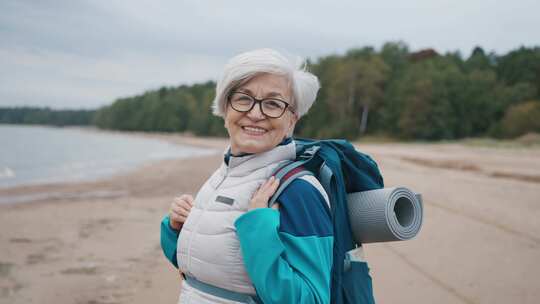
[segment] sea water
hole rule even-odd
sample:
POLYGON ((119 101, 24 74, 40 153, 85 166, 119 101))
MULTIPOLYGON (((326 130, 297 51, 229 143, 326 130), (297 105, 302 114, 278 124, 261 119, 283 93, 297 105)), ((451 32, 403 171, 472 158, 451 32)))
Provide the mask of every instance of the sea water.
POLYGON ((216 153, 216 150, 173 144, 160 140, 115 133, 99 132, 88 130, 72 128, 61 128, 37 126, 0 125, 0 188, 4 188, 21 185, 76 181, 97 179, 134 168, 146 162, 165 159, 190 157, 216 153))

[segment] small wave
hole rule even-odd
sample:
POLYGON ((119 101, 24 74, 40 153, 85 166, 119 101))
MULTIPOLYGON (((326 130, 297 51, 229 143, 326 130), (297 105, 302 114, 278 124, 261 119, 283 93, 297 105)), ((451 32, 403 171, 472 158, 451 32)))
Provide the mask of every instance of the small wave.
POLYGON ((0 170, 0 178, 11 178, 15 177, 15 172, 11 169, 9 167, 5 167, 1 169, 0 170))

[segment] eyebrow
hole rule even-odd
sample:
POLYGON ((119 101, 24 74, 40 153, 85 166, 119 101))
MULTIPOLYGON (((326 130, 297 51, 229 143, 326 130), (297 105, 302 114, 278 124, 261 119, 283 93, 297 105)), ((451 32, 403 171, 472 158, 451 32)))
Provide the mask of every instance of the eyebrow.
MULTIPOLYGON (((271 92, 262 98, 268 98, 279 97, 283 99, 284 97, 281 93, 275 92, 271 92)), ((238 90, 247 93, 251 95, 254 95, 254 93, 250 90, 246 88, 241 88, 238 90)))

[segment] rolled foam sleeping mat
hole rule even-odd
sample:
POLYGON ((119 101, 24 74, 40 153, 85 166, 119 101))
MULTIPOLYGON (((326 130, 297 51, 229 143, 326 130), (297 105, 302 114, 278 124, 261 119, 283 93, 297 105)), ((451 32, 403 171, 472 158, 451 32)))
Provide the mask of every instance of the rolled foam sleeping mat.
POLYGON ((348 194, 347 198, 349 211, 349 216, 351 227, 355 241, 359 243, 369 243, 408 240, 416 236, 420 230, 423 216, 422 197, 405 187, 397 187, 393 188, 385 188, 348 194))

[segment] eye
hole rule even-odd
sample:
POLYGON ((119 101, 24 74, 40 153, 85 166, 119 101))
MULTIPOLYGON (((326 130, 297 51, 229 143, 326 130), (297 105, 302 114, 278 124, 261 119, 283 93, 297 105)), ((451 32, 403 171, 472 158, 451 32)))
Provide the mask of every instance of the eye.
POLYGON ((285 107, 284 103, 278 100, 268 99, 264 101, 264 107, 268 108, 269 109, 282 109, 285 107))
POLYGON ((252 102, 252 98, 244 94, 238 93, 232 95, 231 101, 236 103, 243 104, 249 104, 252 102))

